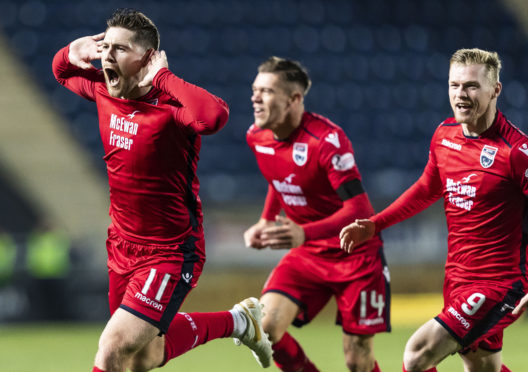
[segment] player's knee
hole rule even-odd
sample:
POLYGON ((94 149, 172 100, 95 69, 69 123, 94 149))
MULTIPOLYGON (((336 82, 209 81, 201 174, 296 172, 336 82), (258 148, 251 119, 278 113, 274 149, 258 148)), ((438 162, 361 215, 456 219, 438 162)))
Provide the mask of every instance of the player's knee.
POLYGON ((121 361, 125 360, 131 356, 135 351, 133 347, 129 345, 124 341, 124 337, 120 337, 118 334, 110 335, 107 334, 99 340, 99 344, 98 349, 96 356, 96 362, 98 365, 102 365, 109 369, 113 366, 121 364, 121 361))
POLYGON ((371 360, 367 358, 345 358, 345 363, 348 370, 352 372, 371 372, 374 367, 374 360, 371 360))
POLYGON ((270 339, 272 343, 276 343, 281 340, 286 330, 282 328, 279 324, 273 317, 265 316, 262 321, 262 326, 264 330, 269 336, 270 339))
POLYGON ((430 368, 431 361, 432 357, 432 352, 424 349, 417 351, 404 351, 404 365, 406 370, 410 372, 419 372, 430 368))
POLYGON ((344 347, 345 363, 348 370, 354 372, 370 372, 374 368, 375 360, 373 353, 372 347, 371 343, 359 337, 358 338, 344 347))
POLYGON ((153 360, 143 355, 134 355, 134 356, 131 361, 130 366, 130 370, 133 372, 146 372, 159 366, 160 365, 153 365, 153 360))

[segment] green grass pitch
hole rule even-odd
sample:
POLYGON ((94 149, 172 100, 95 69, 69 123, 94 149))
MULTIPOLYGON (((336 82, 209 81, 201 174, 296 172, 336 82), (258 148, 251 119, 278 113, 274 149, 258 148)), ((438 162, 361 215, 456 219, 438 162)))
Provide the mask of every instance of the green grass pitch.
MULTIPOLYGON (((99 335, 104 324, 43 324, 41 325, 0 325, 0 370, 7 372, 90 372, 99 335)), ((210 342, 170 362, 162 371, 189 371, 245 372, 262 370, 255 362, 250 352, 244 346, 236 347, 229 338, 210 342)), ((341 348, 341 329, 334 325, 331 317, 322 317, 302 329, 292 329, 292 333, 300 342, 309 356, 323 372, 332 372, 345 371, 341 348)), ((385 372, 401 372, 401 356, 406 341, 419 324, 407 325, 393 325, 393 333, 377 335, 375 341, 375 352, 381 368, 385 372)), ((525 351, 528 346, 528 319, 522 319, 506 330, 503 357, 506 365, 515 372, 525 370, 528 357, 525 351)), ((457 355, 448 357, 438 368, 439 372, 463 371, 460 359, 457 355)), ((266 371, 279 371, 273 366, 266 371)))

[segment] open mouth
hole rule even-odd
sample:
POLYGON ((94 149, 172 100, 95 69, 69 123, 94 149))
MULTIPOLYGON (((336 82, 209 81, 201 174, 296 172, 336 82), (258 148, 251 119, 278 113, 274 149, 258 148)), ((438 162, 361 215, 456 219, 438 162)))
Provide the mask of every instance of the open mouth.
POLYGON ((456 108, 460 111, 467 111, 471 109, 471 105, 470 104, 462 103, 458 103, 460 104, 456 104, 456 108))
POLYGON ((255 107, 254 110, 254 114, 255 116, 259 116, 263 114, 264 110, 261 108, 259 108, 255 107))
POLYGON ((119 83, 119 76, 116 71, 110 68, 105 68, 104 71, 107 77, 108 84, 113 87, 117 86, 119 83))

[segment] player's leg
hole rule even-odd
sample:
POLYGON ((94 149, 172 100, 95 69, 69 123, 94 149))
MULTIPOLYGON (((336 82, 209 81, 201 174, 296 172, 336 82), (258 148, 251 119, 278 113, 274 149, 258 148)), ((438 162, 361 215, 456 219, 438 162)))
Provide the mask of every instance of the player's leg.
POLYGON ((343 334, 343 346, 346 365, 349 371, 364 372, 378 372, 380 371, 374 355, 373 343, 374 335, 355 335, 343 334))
POLYGON ((357 257, 351 256, 341 261, 338 265, 334 265, 333 275, 336 281, 333 286, 338 309, 337 323, 341 324, 344 332, 343 343, 346 367, 351 371, 378 372, 379 368, 374 355, 373 340, 376 333, 390 331, 390 292, 389 273, 381 249, 377 255, 361 255, 357 257))
POLYGON ((404 355, 404 367, 406 371, 411 372, 425 371, 434 367, 449 355, 459 350, 461 347, 457 341, 449 334, 447 330, 434 319, 431 319, 419 328, 410 338, 405 346, 404 355))
POLYGON ((306 356, 302 348, 299 344, 287 331, 287 329, 296 317, 300 310, 299 306, 289 298, 282 294, 274 292, 267 292, 259 299, 264 306, 263 330, 269 334, 273 350, 273 358, 277 367, 284 371, 297 371, 301 370, 306 372, 317 371, 314 365, 306 356))
MULTIPOLYGON (((107 372, 124 372, 126 367, 131 363, 132 358, 135 353, 142 349, 154 339, 159 333, 159 329, 149 323, 122 309, 117 309, 105 327, 99 341, 99 345, 95 360, 95 366, 101 370, 107 372)), ((159 365, 163 360, 163 349, 158 349, 158 353, 151 356, 153 365, 159 365)))
POLYGON ((502 362, 501 351, 490 351, 479 348, 475 351, 470 351, 465 354, 460 354, 463 361, 464 365, 465 372, 501 372, 502 362))
POLYGON ((265 331, 269 333, 273 344, 273 358, 277 366, 284 371, 297 371, 312 372, 318 370, 308 358, 299 343, 287 332, 287 328, 292 324, 300 326, 309 322, 314 318, 331 298, 332 293, 327 284, 322 278, 318 270, 331 272, 327 267, 321 268, 318 262, 314 264, 314 256, 301 248, 290 250, 273 270, 266 282, 261 299, 264 305, 264 313, 263 324, 265 331))
POLYGON ((262 321, 264 330, 269 336, 272 343, 277 343, 283 336, 287 329, 294 320, 300 310, 299 306, 289 298, 281 293, 272 292, 268 292, 261 296, 260 302, 264 305, 264 312, 265 314, 262 321))

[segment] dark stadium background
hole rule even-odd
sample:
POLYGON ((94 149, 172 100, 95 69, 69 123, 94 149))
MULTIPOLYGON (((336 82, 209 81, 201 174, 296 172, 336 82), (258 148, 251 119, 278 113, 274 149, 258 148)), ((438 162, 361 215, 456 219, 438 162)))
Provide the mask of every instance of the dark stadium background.
MULTIPOLYGON (((474 47, 498 51, 503 60, 503 90, 498 107, 519 127, 528 131, 528 66, 527 29, 528 5, 522 0, 411 0, 205 1, 0 1, 0 74, 2 78, 0 144, 0 322, 57 319, 103 320, 107 317, 104 239, 108 220, 107 184, 94 104, 81 99, 57 84, 50 69, 54 53, 75 38, 104 31, 106 18, 118 7, 134 7, 145 12, 159 26, 162 49, 166 50, 171 70, 185 79, 203 87, 227 101, 231 111, 229 124, 217 135, 204 137, 199 170, 209 257, 204 284, 197 289, 229 304, 249 290, 258 292, 267 272, 282 253, 252 252, 243 246, 242 232, 258 219, 266 185, 245 142, 245 131, 252 122, 251 85, 259 63, 273 54, 301 60, 308 68, 314 84, 306 100, 306 109, 325 115, 344 128, 351 139, 364 183, 377 211, 387 205, 418 177, 426 162, 430 137, 437 125, 450 114, 447 93, 448 58, 457 48, 474 47)), ((445 226, 440 204, 429 211, 383 234, 395 292, 440 292, 445 254, 445 226)))

